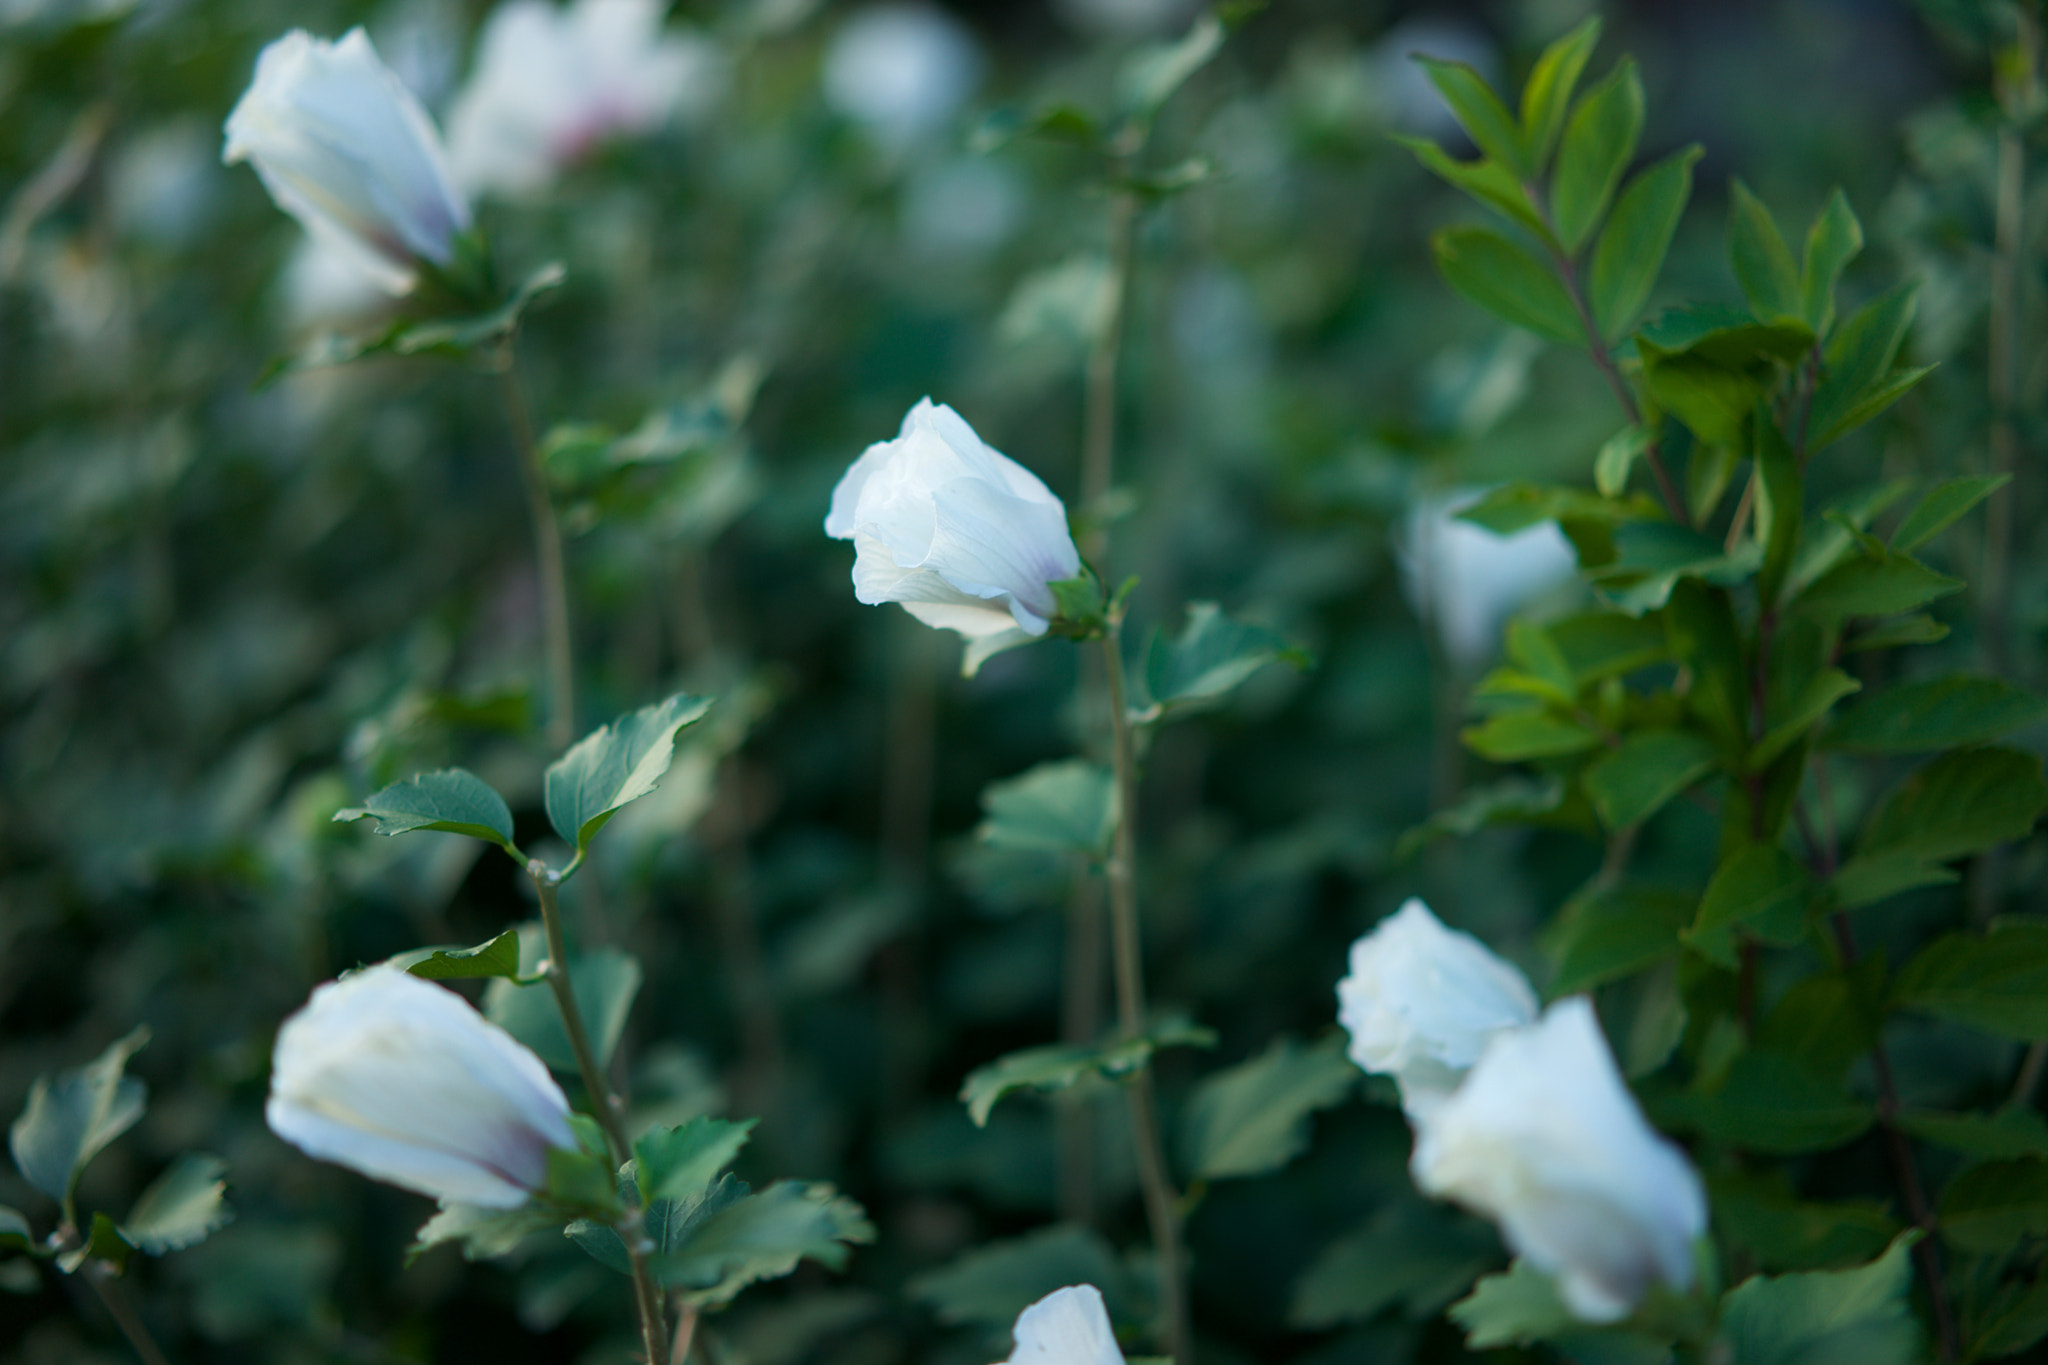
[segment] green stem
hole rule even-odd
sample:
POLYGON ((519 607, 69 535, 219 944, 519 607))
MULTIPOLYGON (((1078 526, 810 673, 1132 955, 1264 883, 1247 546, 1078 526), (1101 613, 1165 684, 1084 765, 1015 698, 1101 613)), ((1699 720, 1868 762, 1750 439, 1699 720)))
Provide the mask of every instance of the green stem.
MULTIPOLYGON (((1084 535, 1083 555, 1105 574, 1108 531, 1100 519, 1106 496, 1113 485, 1118 376, 1135 247, 1137 200, 1127 189, 1111 191, 1108 235, 1111 302, 1102 332, 1092 352, 1087 367, 1081 478, 1081 509, 1095 519, 1084 535)), ((1113 169, 1118 181, 1127 177, 1130 158, 1118 158, 1113 169)))
MULTIPOLYGON (((1114 977, 1121 1036, 1129 1039, 1144 1032, 1146 1012, 1135 882, 1136 762, 1121 649, 1120 621, 1114 617, 1102 642, 1110 706, 1118 815, 1107 873, 1110 896, 1114 977)), ((1192 1365, 1193 1357, 1180 1237, 1178 1196, 1173 1187, 1160 1136, 1149 1064, 1140 1068, 1126 1089, 1139 1176, 1156 1257, 1169 1352, 1177 1365, 1192 1365)))
POLYGON ((548 741, 556 752, 566 749, 574 737, 575 711, 573 652, 566 570, 561 533, 541 463, 531 418, 516 376, 513 344, 506 342, 498 368, 501 395, 513 435, 531 519, 541 594, 550 694, 548 741))
POLYGON ((94 1263, 87 1266, 83 1279, 91 1286, 138 1356, 147 1365, 168 1365, 168 1360, 122 1292, 110 1269, 94 1263))
MULTIPOLYGON (((582 1080, 603 1131, 615 1166, 623 1166, 631 1155, 631 1146, 626 1134, 622 1102, 608 1082, 592 1045, 573 992, 558 896, 558 875, 535 859, 526 866, 537 892, 548 953, 543 975, 554 996, 582 1080)), ((651 1365, 667 1365, 666 1338, 660 1297, 646 1260, 650 1249, 637 1209, 623 1220, 618 1229, 629 1259, 644 1347, 651 1365)))

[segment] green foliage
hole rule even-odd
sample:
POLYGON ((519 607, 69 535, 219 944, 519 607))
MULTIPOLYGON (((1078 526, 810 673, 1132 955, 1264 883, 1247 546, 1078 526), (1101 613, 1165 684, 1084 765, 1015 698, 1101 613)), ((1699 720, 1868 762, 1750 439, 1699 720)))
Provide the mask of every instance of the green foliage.
POLYGON ((1826 733, 1823 740, 1829 748, 1856 753, 1908 753, 1980 744, 2048 716, 2048 699, 2025 691, 1995 677, 1957 674, 1894 686, 1881 695, 1848 710, 1826 733))
POLYGON ((1567 124, 1551 184, 1550 200, 1553 223, 1566 251, 1575 255, 1604 214, 1623 172, 1634 156, 1644 117, 1644 94, 1634 62, 1625 58, 1608 76, 1593 86, 1576 104, 1567 124))
POLYGON ((227 1224, 233 1216, 225 1201, 227 1162, 210 1154, 190 1153, 181 1155, 142 1193, 120 1227, 122 1238, 139 1250, 154 1255, 191 1246, 227 1224))
MULTIPOLYGON (((643 969, 634 957, 619 949, 602 948, 570 960, 567 974, 599 1065, 607 1064, 623 1032, 627 1017, 643 982, 643 969)), ((483 1012, 560 1073, 573 1075, 577 1070, 575 1056, 550 987, 530 977, 495 976, 489 983, 483 999, 483 1012)))
POLYGON ((535 978, 523 977, 520 970, 520 939, 517 929, 508 929, 487 942, 468 949, 442 948, 425 948, 398 955, 392 961, 416 976, 431 980, 469 979, 498 977, 509 978, 524 984, 535 978))
POLYGON ((1098 1232, 1068 1225, 1055 1225, 1018 1238, 984 1244, 949 1264, 918 1276, 907 1287, 912 1297, 928 1305, 943 1323, 1008 1329, 1022 1308, 1059 1288, 1076 1284, 1092 1284, 1102 1292, 1113 1318, 1132 1317, 1136 1290, 1133 1278, 1098 1232))
POLYGON ((1941 864, 2026 835, 2048 802, 2039 759, 2006 748, 1956 750, 1937 758, 1894 790, 1863 825, 1855 854, 1835 876, 1832 890, 1845 907, 1867 904, 1913 886, 1935 884, 1950 878, 1941 864))
MULTIPOLYGON (((1591 262, 1590 295, 1592 310, 1602 338, 1611 343, 1624 334, 1637 317, 1649 297, 1690 196, 1692 168, 1704 151, 1695 144, 1667 157, 1636 175, 1621 195, 1601 234, 1591 262)), ((1604 485, 1600 491, 1613 495, 1604 485)))
POLYGON ((620 808, 654 790, 672 762, 677 733, 702 717, 711 705, 710 699, 679 693, 659 703, 644 707, 592 732, 546 769, 545 802, 548 818, 559 836, 574 848, 579 861, 595 834, 620 808))
POLYGON ((681 1293, 686 1302, 700 1306, 726 1303, 749 1284, 790 1274, 802 1260, 811 1259, 836 1270, 845 1264, 850 1244, 872 1242, 875 1232, 857 1205, 822 1184, 782 1181, 724 1204, 707 1198, 704 1217, 688 1219, 680 1231, 670 1231, 659 1243, 651 1262, 658 1282, 681 1293))
POLYGON ((1073 759, 1044 763, 1016 777, 990 784, 981 795, 986 816, 976 836, 992 846, 1005 849, 1084 854, 1099 858, 1107 854, 1118 816, 1115 783, 1108 769, 1085 760, 1073 759))
POLYGON ((1467 1349, 1482 1350, 1508 1345, 1528 1344, 1556 1336, 1578 1325, 1550 1279, 1519 1258, 1506 1272, 1486 1276, 1478 1281, 1470 1295, 1452 1306, 1449 1315, 1465 1330, 1467 1349))
POLYGON ((338 810, 333 818, 340 823, 370 818, 377 820, 377 832, 389 836, 416 830, 452 832, 495 843, 516 859, 524 861, 514 841, 511 813, 502 796, 482 780, 464 769, 450 769, 416 775, 373 794, 362 806, 338 810))
POLYGON ((63 1205, 67 1221, 72 1218, 72 1196, 84 1168, 105 1146, 133 1126, 143 1115, 147 1093, 141 1081, 123 1074, 129 1059, 149 1041, 150 1030, 141 1026, 107 1047, 94 1061, 83 1067, 35 1079, 24 1108, 9 1129, 10 1152, 23 1177, 40 1192, 63 1205))
MULTIPOLYGON (((563 286, 568 273, 560 262, 550 262, 532 271, 502 301, 478 312, 397 321, 380 331, 357 337, 326 331, 315 335, 301 350, 275 359, 258 380, 263 385, 296 371, 332 367, 379 356, 436 356, 459 359, 491 355, 507 344, 536 300, 563 286)), ((472 288, 452 279, 444 302, 459 306, 475 302, 472 288)))
POLYGON ((1311 1331, 1371 1318, 1399 1304, 1407 1317, 1429 1317, 1466 1292, 1475 1279, 1499 1263, 1498 1238, 1482 1224, 1441 1205, 1404 1197, 1375 1213, 1363 1226, 1324 1247, 1295 1283, 1288 1315, 1289 1324, 1311 1331))
POLYGON ((1185 624, 1177 638, 1155 629, 1146 649, 1142 680, 1151 704, 1134 709, 1134 721, 1149 722, 1222 699, 1267 663, 1284 662, 1298 669, 1308 668, 1308 656, 1271 631, 1232 620, 1213 601, 1187 603, 1185 624))
POLYGON ((977 1128, 985 1126, 996 1103, 1004 1096, 1020 1089, 1055 1093, 1097 1076, 1112 1080, 1127 1078, 1147 1066, 1154 1051, 1172 1046, 1213 1047, 1215 1032, 1185 1020, 1171 1019, 1157 1024, 1143 1033, 1090 1046, 1063 1044, 1034 1047, 1012 1052, 968 1074, 959 1094, 977 1128))
POLYGON ((1993 923, 1985 934, 1959 933, 1939 938, 1901 968, 1892 996, 1899 1005, 1956 1020, 1993 1033, 2030 1040, 2048 1038, 2048 922, 2009 920, 1993 923))
POLYGON ((737 1156, 758 1120, 750 1119, 736 1122, 701 1116, 681 1125, 651 1130, 634 1141, 635 1177, 643 1204, 650 1206, 661 1200, 683 1200, 696 1196, 737 1156))
POLYGON ((1729 1291, 1722 1304, 1721 1339, 1733 1359, 1765 1365, 1898 1365, 1923 1358, 1921 1335, 1907 1302, 1911 1273, 1908 1249, 1919 1233, 1903 1233, 1880 1258, 1854 1270, 1753 1277, 1729 1291))
POLYGON ((1306 1050, 1282 1036, 1255 1057, 1207 1077, 1190 1098, 1183 1120, 1182 1144, 1184 1168, 1195 1178, 1207 1180, 1264 1175, 1281 1169, 1307 1149, 1311 1137, 1309 1117, 1348 1098, 1358 1085, 1359 1073, 1334 1037, 1306 1050))
POLYGON ((1583 337, 1583 328, 1568 292, 1546 266, 1522 246, 1492 229, 1474 226, 1442 229, 1431 237, 1437 265, 1447 282, 1468 298, 1507 321, 1554 342, 1570 343, 1583 337))

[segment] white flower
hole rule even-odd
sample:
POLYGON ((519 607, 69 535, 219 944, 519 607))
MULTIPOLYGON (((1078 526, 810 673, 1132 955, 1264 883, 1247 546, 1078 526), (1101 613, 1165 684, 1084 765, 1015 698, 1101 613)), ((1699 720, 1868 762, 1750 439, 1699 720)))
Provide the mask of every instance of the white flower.
POLYGON ((908 413, 897 438, 869 446, 836 485, 824 527, 829 537, 854 540, 857 556, 852 575, 858 600, 869 605, 895 601, 927 625, 955 630, 969 639, 969 670, 991 652, 1044 634, 1057 610, 1049 583, 1077 575, 1081 564, 1061 503, 1034 474, 985 444, 953 409, 924 398, 908 413))
POLYGON ((355 28, 337 42, 318 40, 298 29, 269 44, 259 56, 255 78, 227 119, 223 162, 250 161, 277 204, 323 241, 343 251, 393 294, 406 293, 414 284, 420 259, 444 266, 451 259, 455 235, 470 226, 470 210, 452 183, 435 129, 417 100, 379 58, 363 29, 355 28))
POLYGON ((1451 660, 1465 672, 1485 664, 1497 650, 1502 626, 1522 607, 1575 576, 1576 553, 1554 522, 1545 522, 1503 537, 1454 515, 1479 498, 1480 492, 1469 489, 1417 499, 1408 517, 1402 565, 1404 586, 1415 611, 1434 626, 1451 660))
POLYGON ((824 62, 823 85, 826 102, 843 115, 867 127, 882 143, 903 146, 946 125, 980 81, 982 55, 966 28, 942 11, 925 4, 890 3, 866 8, 845 21, 834 34, 824 62))
POLYGON ((1014 1348, 1005 1365, 1124 1365, 1124 1357, 1116 1343, 1101 1293, 1093 1286, 1087 1284, 1062 1288, 1022 1310, 1013 1329, 1014 1348))
POLYGON ((517 1208, 544 1186, 550 1148, 576 1148, 565 1096, 538 1057, 452 992, 391 966, 377 965, 316 988, 308 1004, 285 1021, 276 1043, 266 1120, 274 1132, 315 1157, 345 1165, 377 1179, 454 1203, 490 1208, 517 1208))
POLYGON ((1468 934, 1447 929, 1419 899, 1412 899, 1351 946, 1349 975, 1338 983, 1339 1019, 1350 1035, 1348 1054, 1364 1071, 1392 1076, 1400 1086, 1404 1108, 1413 1118, 1426 1113, 1446 1099, 1495 1033, 1534 1022, 1539 1000, 1523 974, 1468 934))
POLYGON ((449 112, 449 159, 457 181, 470 192, 525 196, 545 189, 559 173, 609 138, 654 130, 685 109, 706 109, 720 94, 725 74, 715 48, 707 40, 662 32, 666 0, 578 0, 566 10, 544 0, 508 0, 493 11, 482 33, 475 69, 449 112))
POLYGON ((1683 1291, 1693 1280, 1693 1242, 1705 1230, 1706 1208, 1700 1179, 1681 1150, 1650 1128, 1625 1085, 1586 997, 1573 997, 1553 1004, 1537 1024, 1495 1035, 1459 1089, 1420 1124, 1410 1169, 1419 1188, 1497 1220, 1509 1247, 1556 1281, 1567 1307, 1583 1321, 1608 1322, 1625 1318, 1650 1287, 1660 1283, 1683 1291))

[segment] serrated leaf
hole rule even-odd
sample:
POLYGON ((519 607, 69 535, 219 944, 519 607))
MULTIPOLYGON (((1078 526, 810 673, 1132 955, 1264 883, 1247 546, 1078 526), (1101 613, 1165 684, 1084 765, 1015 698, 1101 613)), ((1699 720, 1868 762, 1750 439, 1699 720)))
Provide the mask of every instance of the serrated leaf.
POLYGON ((1574 896, 1541 935, 1542 948, 1558 965, 1546 993, 1551 999, 1582 991, 1631 974, 1678 952, 1678 933, 1692 915, 1690 896, 1651 886, 1627 884, 1574 896))
POLYGON ((1478 227, 1452 227, 1432 234, 1432 248, 1439 270, 1454 289, 1502 319, 1554 341, 1569 344, 1584 344, 1585 330, 1568 293, 1553 273, 1521 246, 1489 228, 1478 227))
POLYGON ((1349 1322, 1365 1321, 1397 1303, 1411 1320, 1432 1316, 1451 1300, 1465 1294, 1481 1274, 1499 1262, 1499 1238, 1478 1221, 1443 1206, 1399 1196, 1356 1231, 1336 1240, 1321 1250, 1293 1286, 1287 1324, 1299 1330, 1322 1330, 1349 1322))
POLYGON ((80 1173, 96 1154, 140 1119, 147 1099, 143 1082, 122 1074, 129 1059, 147 1043, 151 1031, 140 1026, 110 1046, 86 1066, 34 1080, 24 1110, 10 1128, 10 1150, 17 1168, 33 1187, 63 1204, 69 1217, 72 1192, 80 1173))
POLYGON ((1182 1148, 1186 1168, 1194 1177, 1211 1180, 1264 1174, 1281 1169, 1307 1148, 1310 1138, 1309 1115, 1342 1101, 1356 1088, 1360 1074, 1334 1039, 1306 1050, 1282 1036, 1258 1056, 1205 1078, 1192 1095, 1182 1118, 1182 1148))
POLYGON ((1478 71, 1468 64, 1416 54, 1414 58, 1446 101, 1456 119, 1482 154, 1500 164, 1518 179, 1525 180, 1532 177, 1532 169, 1525 154, 1521 132, 1514 117, 1478 71))
POLYGON ((1996 921, 1984 935, 1964 931, 1939 938, 1904 965, 1893 987, 1893 1003, 2002 1035, 2029 1041, 2048 1039, 2048 923, 2019 920, 1996 921))
POLYGON ((1737 967, 1733 931, 1739 927, 1779 946, 1788 946, 1801 938, 1816 888, 1805 866, 1776 845, 1750 844, 1725 859, 1711 878, 1692 926, 1682 934, 1687 944, 1727 970, 1737 967))
POLYGON ((1888 379, 1915 312, 1917 283, 1908 281, 1885 292, 1845 319, 1829 340, 1825 353, 1825 370, 1813 394, 1807 420, 1809 450, 1821 448, 1876 413, 1864 410, 1864 402, 1888 379))
POLYGON ((805 1258, 837 1270, 844 1264, 849 1244, 873 1241, 874 1231, 857 1203, 837 1194, 830 1185, 780 1180, 710 1215, 676 1246, 651 1257, 655 1278, 697 1306, 726 1303, 748 1284, 789 1274, 805 1258))
POLYGON ((1544 1340, 1580 1325, 1564 1303, 1552 1279, 1518 1258, 1507 1272, 1487 1276, 1478 1281, 1469 1296, 1452 1305, 1448 1314, 1465 1332, 1467 1350, 1483 1350, 1544 1340))
POLYGON ((195 1244, 231 1221, 232 1213, 225 1201, 227 1163, 218 1157, 202 1153, 189 1153, 179 1156, 166 1171, 143 1192, 119 1230, 127 1241, 143 1252, 155 1255, 195 1244))
POLYGON ((1942 1238, 1962 1250, 1998 1256, 2012 1251, 2023 1239, 2048 1234, 2048 1161, 2037 1156, 1988 1162, 1968 1168, 1952 1180, 1941 1196, 1938 1218, 1942 1238))
POLYGON ((1643 122, 1644 96, 1634 60, 1625 57, 1578 101, 1567 122, 1551 183, 1552 219, 1568 253, 1575 254, 1598 223, 1620 179, 1634 155, 1643 122))
POLYGON ((2041 761, 2033 755, 2001 748, 1982 748, 1943 754, 1897 787, 1865 825, 1857 844, 1857 858, 1905 854, 1935 864, 1963 857, 2027 834, 2048 802, 2048 784, 2042 781, 2041 761))
POLYGON ((1523 140, 1531 169, 1540 173, 1549 159, 1563 126, 1580 77, 1602 31, 1599 16, 1589 16, 1563 37, 1550 44, 1538 58, 1523 89, 1520 103, 1523 140))
POLYGON ((1861 683, 1839 669, 1825 668, 1810 676, 1782 714, 1771 715, 1771 727, 1746 755, 1745 766, 1750 773, 1760 773, 1823 719, 1836 702, 1861 690, 1861 683))
POLYGON ((636 1180, 644 1206, 658 1201, 688 1199, 700 1193, 736 1158, 758 1121, 752 1118, 735 1122, 701 1115, 681 1125, 653 1129, 634 1142, 636 1180))
POLYGON ((1904 553, 1912 551, 1933 538, 1975 507, 1980 502, 2008 484, 2012 478, 2011 473, 1985 476, 1966 476, 1945 481, 1929 491, 1907 515, 1893 534, 1890 545, 1893 550, 1904 553))
POLYGON ((1716 1226, 1754 1258, 1759 1268, 1768 1272, 1803 1271, 1863 1263, 1881 1253, 1898 1234, 1900 1225, 1875 1201, 1819 1201, 1797 1198, 1782 1176, 1730 1171, 1707 1177, 1716 1226))
POLYGON ((517 929, 509 929, 485 943, 469 948, 421 948, 400 954, 389 960, 390 964, 402 967, 413 975, 430 980, 470 979, 500 977, 523 981, 529 979, 521 976, 519 935, 517 929))
POLYGON ((1808 233, 1801 282, 1801 314, 1816 333, 1826 333, 1834 318, 1834 290, 1844 268, 1861 251, 1863 240, 1861 225, 1842 192, 1836 188, 1808 233))
POLYGON ((1130 1275, 1109 1244, 1095 1231, 1071 1226, 1052 1226, 1013 1239, 984 1243, 947 1264, 913 1277, 906 1288, 911 1298, 929 1306, 939 1321, 950 1326, 982 1326, 1007 1330, 1024 1307, 1061 1287, 1088 1283, 1099 1288, 1113 1317, 1131 1317, 1130 1275))
POLYGON ((1801 611, 1834 621, 1855 616, 1886 616, 1906 613, 1963 589, 1962 581, 1937 572, 1907 555, 1891 553, 1880 559, 1859 555, 1822 575, 1794 600, 1801 611))
POLYGON ((1898 685, 1847 710, 1826 732, 1822 742, 1829 748, 1858 753, 1901 753, 1975 745, 2036 722, 2048 713, 2048 698, 2022 690, 1996 677, 1959 674, 1898 685))
POLYGON ((665 701, 640 709, 592 732, 546 770, 545 803, 550 822, 563 840, 573 845, 579 858, 593 836, 620 807, 654 790, 672 762, 674 742, 679 731, 699 719, 710 706, 710 699, 678 693, 665 701))
MULTIPOLYGON (((608 1065, 642 981, 642 970, 636 959, 619 949, 602 948, 569 962, 569 980, 599 1066, 608 1065)), ((551 989, 543 983, 518 984, 515 980, 501 977, 491 980, 484 994, 484 1015, 539 1055, 552 1068, 568 1076, 579 1070, 551 989)))
POLYGON ((1719 1087, 1710 1093, 1692 1092, 1666 1099, 1661 1116, 1680 1126, 1694 1128, 1717 1141, 1754 1152, 1788 1154, 1824 1151, 1839 1147, 1867 1131, 1876 1122, 1876 1110, 1779 1052, 1753 1048, 1737 1057, 1719 1087))
POLYGON ((1800 287, 1798 269, 1770 212, 1739 179, 1731 184, 1731 214, 1729 232, 1729 251, 1735 276, 1755 316, 1768 319, 1795 316, 1800 312, 1800 287))
POLYGON ((1592 258, 1589 283, 1591 306, 1603 338, 1611 343, 1623 336, 1648 300, 1690 196, 1693 166, 1704 153, 1697 143, 1660 160, 1636 175, 1621 195, 1602 230, 1592 258))
POLYGON ((562 1229, 567 1216, 560 1211, 536 1204, 514 1209, 493 1209, 458 1204, 445 1206, 419 1229, 407 1253, 407 1263, 434 1247, 450 1241, 460 1242, 465 1260, 489 1259, 509 1253, 525 1238, 537 1232, 562 1229))
POLYGON ((1217 1041, 1215 1031, 1180 1018, 1161 1022, 1142 1034, 1094 1045, 1054 1044, 1015 1051, 973 1071, 964 1081, 959 1095, 976 1127, 985 1127, 994 1105, 1007 1094, 1022 1090, 1054 1092, 1069 1088, 1088 1077, 1098 1076, 1117 1081, 1147 1067, 1155 1050, 1175 1046, 1211 1047, 1217 1041))
POLYGON ((2026 1156, 2048 1156, 2048 1123, 2037 1110, 2007 1109, 1991 1113, 1945 1113, 1927 1110, 1909 1110, 1898 1119, 1900 1129, 1916 1140, 1976 1159, 2008 1159, 2026 1156))
POLYGON ((1716 755, 1711 741, 1691 731, 1652 728, 1634 731, 1625 737, 1620 747, 1591 762, 1581 780, 1603 823, 1613 830, 1639 824, 1713 770, 1716 755))
POLYGON ((1099 857, 1106 855, 1119 817, 1114 775, 1104 766, 1078 758, 1043 763, 1017 776, 990 784, 981 794, 985 817, 976 834, 979 839, 996 847, 1034 851, 1077 852, 1099 857))
POLYGON ((389 836, 420 830, 457 833, 496 844, 516 858, 522 857, 513 841, 513 821, 504 798, 480 778, 464 769, 453 768, 416 775, 373 794, 362 806, 338 811, 332 819, 345 823, 371 817, 377 821, 377 833, 389 836))
POLYGON ((1273 631, 1232 620, 1214 602, 1198 601, 1187 604, 1185 625, 1178 636, 1168 637, 1163 630, 1154 630, 1145 653, 1144 683, 1153 705, 1133 718, 1149 721, 1175 709, 1220 699, 1268 663, 1285 662, 1299 669, 1308 666, 1307 656, 1273 631))

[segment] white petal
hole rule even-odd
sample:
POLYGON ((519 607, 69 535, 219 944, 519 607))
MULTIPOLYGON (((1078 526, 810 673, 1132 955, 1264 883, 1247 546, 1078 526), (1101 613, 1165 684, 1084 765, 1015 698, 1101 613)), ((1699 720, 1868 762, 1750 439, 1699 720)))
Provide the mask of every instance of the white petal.
POLYGON ((1125 1365, 1100 1293, 1093 1285, 1062 1287, 1022 1311, 1013 1330, 1014 1349, 1006 1365, 1125 1365))

